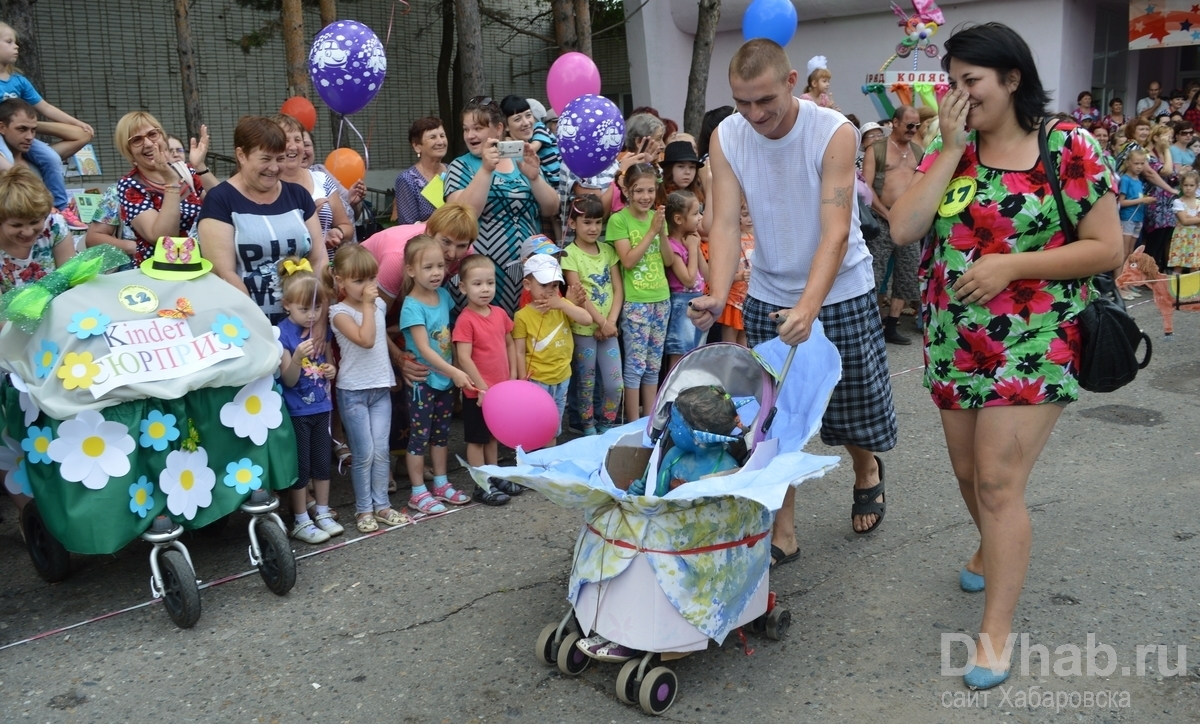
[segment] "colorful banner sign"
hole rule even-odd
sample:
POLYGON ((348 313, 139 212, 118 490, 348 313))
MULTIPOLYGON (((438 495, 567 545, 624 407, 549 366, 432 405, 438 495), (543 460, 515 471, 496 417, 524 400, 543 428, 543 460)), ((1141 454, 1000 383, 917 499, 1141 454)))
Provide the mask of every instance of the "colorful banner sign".
POLYGON ((1130 3, 1129 28, 1129 50, 1139 50, 1200 44, 1200 4, 1185 0, 1143 0, 1130 3))

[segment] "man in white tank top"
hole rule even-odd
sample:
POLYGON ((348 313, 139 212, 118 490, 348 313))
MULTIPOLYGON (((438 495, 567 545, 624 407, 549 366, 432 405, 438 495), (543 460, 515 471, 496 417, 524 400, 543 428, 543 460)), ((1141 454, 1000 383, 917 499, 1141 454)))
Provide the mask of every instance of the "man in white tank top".
MULTIPOLYGON (((885 345, 875 298, 871 256, 862 237, 855 202, 855 163, 858 133, 842 114, 793 97, 798 77, 782 47, 770 40, 756 39, 744 44, 731 61, 729 79, 738 113, 724 120, 710 142, 714 213, 710 239, 710 293, 693 301, 689 315, 701 329, 708 329, 722 312, 737 266, 740 246, 739 223, 741 199, 744 194, 756 231, 755 266, 742 312, 751 346, 778 335, 792 346, 807 340, 814 319, 820 318, 827 337, 839 348, 844 371, 823 418, 821 436, 826 445, 844 445, 853 460, 855 479, 851 522, 856 533, 870 533, 884 517, 883 464, 875 454, 895 447, 897 434, 885 345)), ((789 491, 773 527, 772 564, 793 561, 799 552, 794 526, 794 489, 789 491)))

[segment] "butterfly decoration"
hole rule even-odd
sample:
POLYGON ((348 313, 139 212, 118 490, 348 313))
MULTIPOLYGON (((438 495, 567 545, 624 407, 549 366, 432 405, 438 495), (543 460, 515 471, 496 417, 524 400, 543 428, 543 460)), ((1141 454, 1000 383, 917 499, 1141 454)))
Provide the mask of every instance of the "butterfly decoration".
POLYGON ((189 299, 181 297, 176 300, 176 309, 159 309, 158 316, 165 318, 185 320, 187 316, 194 316, 194 310, 189 299))
POLYGON ((196 247, 196 240, 189 238, 178 239, 171 237, 164 237, 162 243, 165 253, 166 261, 172 263, 192 263, 192 253, 196 247))

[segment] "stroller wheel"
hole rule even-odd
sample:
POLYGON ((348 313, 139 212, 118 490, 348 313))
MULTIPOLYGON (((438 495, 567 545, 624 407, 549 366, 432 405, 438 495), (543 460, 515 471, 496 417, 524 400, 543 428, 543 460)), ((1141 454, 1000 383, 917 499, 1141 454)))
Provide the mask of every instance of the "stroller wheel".
POLYGON ((639 691, 639 703, 645 713, 656 716, 660 715, 667 711, 673 703, 676 696, 678 687, 677 678, 673 671, 665 667, 660 666, 653 669, 647 673, 641 683, 639 691))
POLYGON ((535 656, 539 662, 548 665, 555 665, 557 662, 557 656, 559 648, 555 645, 554 639, 560 624, 554 623, 550 623, 542 630, 537 639, 535 649, 535 656))
POLYGON ((636 680, 637 672, 641 664, 641 658, 636 658, 624 663, 616 679, 616 694, 619 700, 627 704, 633 705, 638 704, 640 682, 636 680))
POLYGON ((268 520, 257 529, 262 559, 258 566, 260 574, 269 589, 274 593, 281 596, 286 594, 294 586, 296 579, 296 562, 287 537, 274 522, 268 520))
POLYGON ((65 548, 50 532, 41 518, 34 501, 28 501, 22 513, 21 522, 29 555, 37 573, 46 582, 55 583, 66 579, 70 572, 70 554, 65 548))
POLYGON ((781 640, 787 633, 790 627, 791 619, 790 611, 781 607, 776 606, 766 615, 766 636, 774 640, 781 640))
POLYGON ((164 608, 174 623, 180 628, 187 629, 195 625, 201 615, 201 603, 199 590, 193 569, 180 551, 171 549, 163 551, 159 559, 162 578, 164 608))
POLYGON ((557 666, 562 673, 569 676, 577 676, 585 670, 592 660, 577 648, 576 643, 583 637, 577 632, 571 632, 564 637, 559 647, 557 655, 557 666))

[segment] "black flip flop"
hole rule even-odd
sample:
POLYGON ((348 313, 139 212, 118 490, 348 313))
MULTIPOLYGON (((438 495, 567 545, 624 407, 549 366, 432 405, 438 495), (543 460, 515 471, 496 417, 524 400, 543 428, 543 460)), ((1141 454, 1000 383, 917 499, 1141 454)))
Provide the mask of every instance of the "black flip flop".
POLYGON ((885 493, 884 474, 884 465, 878 456, 874 456, 878 466, 879 474, 879 483, 871 488, 863 489, 853 488, 852 523, 854 517, 873 514, 877 515, 876 521, 870 528, 861 531, 855 530, 856 534, 864 535, 873 532, 883 521, 886 509, 886 497, 884 502, 876 502, 876 498, 885 493))
POLYGON ((800 552, 799 548, 791 554, 787 554, 780 548, 773 544, 770 547, 771 562, 770 567, 772 569, 798 559, 800 552))

